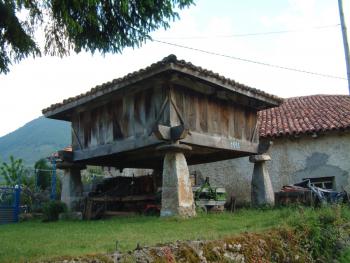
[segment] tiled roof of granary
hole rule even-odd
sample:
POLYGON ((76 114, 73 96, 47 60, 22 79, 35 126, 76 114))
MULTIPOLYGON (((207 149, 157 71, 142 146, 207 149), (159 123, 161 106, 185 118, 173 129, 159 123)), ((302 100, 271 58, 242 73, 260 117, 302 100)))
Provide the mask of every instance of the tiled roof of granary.
POLYGON ((225 77, 206 69, 196 66, 189 62, 182 60, 178 60, 175 55, 169 55, 160 61, 149 66, 143 69, 130 73, 123 77, 115 79, 109 82, 97 86, 93 88, 87 92, 71 98, 66 99, 59 103, 54 104, 47 108, 42 110, 43 114, 61 107, 72 102, 75 102, 83 98, 100 93, 104 94, 109 92, 116 86, 122 86, 127 84, 134 79, 141 79, 148 76, 154 72, 155 73, 166 66, 171 64, 175 65, 184 70, 191 70, 204 77, 214 78, 215 80, 224 85, 228 85, 233 87, 237 92, 242 91, 242 92, 255 94, 268 99, 271 99, 277 102, 281 102, 283 99, 260 90, 253 88, 247 86, 239 83, 231 79, 225 77))
POLYGON ((275 137, 292 135, 309 134, 324 132, 335 130, 341 131, 346 129, 350 129, 350 96, 346 95, 311 95, 313 96, 296 97, 285 99, 283 103, 277 107, 271 108, 258 112, 259 116, 259 133, 260 137, 275 137))

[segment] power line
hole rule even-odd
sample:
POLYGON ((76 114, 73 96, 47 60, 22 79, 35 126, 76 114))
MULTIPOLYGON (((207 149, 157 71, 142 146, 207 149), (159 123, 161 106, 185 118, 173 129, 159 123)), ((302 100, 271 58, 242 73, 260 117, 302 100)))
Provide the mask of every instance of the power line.
POLYGON ((227 58, 241 61, 255 64, 265 66, 281 69, 291 71, 307 74, 319 76, 323 77, 336 79, 347 80, 347 78, 332 75, 321 73, 310 71, 295 68, 282 66, 277 65, 264 62, 247 59, 219 53, 200 49, 182 45, 168 42, 154 39, 152 39, 152 41, 160 43, 186 49, 195 51, 207 54, 223 57, 227 58))
POLYGON ((341 24, 335 24, 331 25, 319 26, 303 30, 298 29, 292 30, 281 30, 277 31, 259 32, 248 33, 240 34, 220 35, 206 36, 190 36, 170 37, 158 38, 161 39, 200 39, 221 38, 229 38, 248 37, 252 36, 271 35, 277 34, 296 33, 305 32, 317 30, 332 28, 341 26, 339 25, 341 24))

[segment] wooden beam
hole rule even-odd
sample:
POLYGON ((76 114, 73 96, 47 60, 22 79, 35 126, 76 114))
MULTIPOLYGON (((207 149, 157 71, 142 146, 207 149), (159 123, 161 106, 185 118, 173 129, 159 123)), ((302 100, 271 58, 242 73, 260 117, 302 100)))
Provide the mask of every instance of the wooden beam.
POLYGON ((171 138, 171 130, 169 126, 160 125, 156 125, 153 129, 153 132, 156 137, 161 140, 170 140, 171 138))
POLYGON ((206 147, 214 148, 224 150, 229 150, 239 152, 244 152, 248 153, 257 154, 258 152, 258 144, 250 142, 245 140, 241 140, 233 138, 227 138, 216 136, 194 132, 190 131, 189 135, 185 138, 179 141, 182 143, 201 146, 206 147))
POLYGON ((132 137, 119 141, 110 144, 100 145, 96 147, 82 150, 78 150, 74 151, 73 160, 76 161, 80 161, 93 158, 100 157, 133 150, 145 147, 159 144, 163 142, 157 138, 153 135, 149 136, 146 135, 136 139, 132 137))

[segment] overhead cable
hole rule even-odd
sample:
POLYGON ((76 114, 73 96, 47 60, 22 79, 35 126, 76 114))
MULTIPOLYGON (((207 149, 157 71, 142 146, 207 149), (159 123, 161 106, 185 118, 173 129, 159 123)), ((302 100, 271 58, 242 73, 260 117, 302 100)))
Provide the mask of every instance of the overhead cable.
POLYGON ((338 24, 329 25, 313 27, 312 28, 301 30, 303 29, 285 30, 263 32, 243 33, 239 34, 219 35, 205 36, 188 36, 168 37, 160 37, 159 39, 167 40, 167 39, 171 40, 172 39, 202 39, 223 38, 231 38, 246 37, 255 36, 272 35, 277 34, 296 33, 300 33, 307 32, 315 30, 319 30, 331 28, 338 27, 340 26, 339 22, 338 24))
POLYGON ((257 61, 250 59, 243 58, 229 55, 219 53, 211 51, 196 48, 182 45, 174 43, 163 41, 155 39, 152 39, 153 42, 169 45, 177 47, 195 51, 211 55, 213 55, 227 58, 255 64, 265 66, 296 72, 301 73, 313 75, 322 77, 336 79, 347 80, 347 78, 342 77, 333 75, 315 72, 306 70, 289 67, 272 64, 265 62, 257 61))

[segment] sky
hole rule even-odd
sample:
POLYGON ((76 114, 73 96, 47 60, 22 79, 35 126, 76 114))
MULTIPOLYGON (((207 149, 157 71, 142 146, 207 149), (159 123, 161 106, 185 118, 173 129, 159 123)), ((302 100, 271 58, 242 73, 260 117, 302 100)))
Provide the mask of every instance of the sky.
MULTIPOLYGON (((39 58, 29 58, 11 66, 8 74, 0 76, 0 137, 9 133, 35 118, 41 116, 41 110, 64 99, 83 93, 96 86, 148 66, 171 54, 194 64, 213 71, 244 84, 284 98, 317 94, 349 94, 347 80, 294 72, 233 59, 238 58, 346 78, 346 69, 337 0, 215 0, 196 0, 194 6, 179 12, 181 19, 171 23, 170 29, 156 31, 151 34, 153 39, 224 55, 219 56, 151 41, 144 43, 141 48, 124 50, 121 54, 92 55, 88 53, 73 54, 69 57, 61 58, 46 56, 39 58), (277 31, 291 31, 287 33, 268 33, 277 31)), ((343 0, 346 24, 350 28, 350 0, 343 0)))

